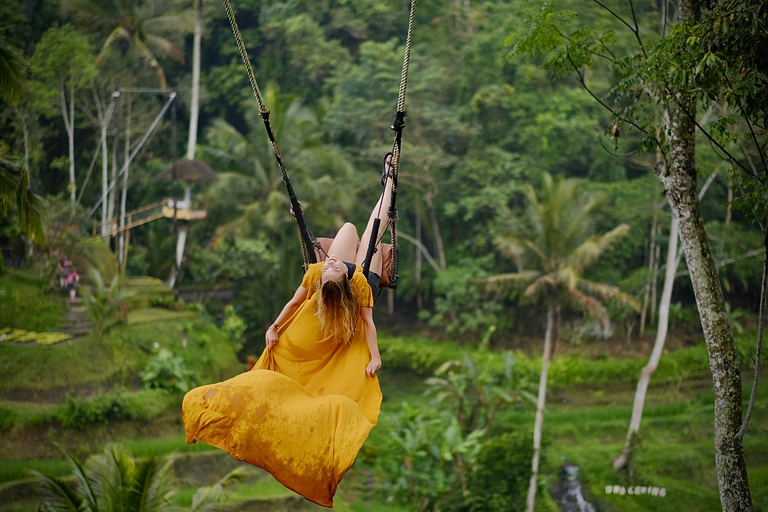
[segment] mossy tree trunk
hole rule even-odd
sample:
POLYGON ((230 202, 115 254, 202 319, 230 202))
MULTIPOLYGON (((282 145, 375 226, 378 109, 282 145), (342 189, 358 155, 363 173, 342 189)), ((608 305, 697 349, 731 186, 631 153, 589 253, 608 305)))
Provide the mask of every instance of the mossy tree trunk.
MULTIPOLYGON (((657 175, 664 185, 667 197, 673 213, 678 218, 681 241, 694 290, 710 361, 710 369, 713 376, 715 397, 714 412, 715 457, 722 511, 752 511, 752 504, 747 475, 742 438, 739 432, 742 421, 742 388, 739 361, 730 325, 717 269, 705 229, 698 196, 695 157, 695 126, 690 117, 695 116, 695 105, 684 98, 677 98, 670 107, 670 160, 668 165, 657 168, 657 175)), ((681 2, 683 16, 692 17, 695 2, 681 2)))

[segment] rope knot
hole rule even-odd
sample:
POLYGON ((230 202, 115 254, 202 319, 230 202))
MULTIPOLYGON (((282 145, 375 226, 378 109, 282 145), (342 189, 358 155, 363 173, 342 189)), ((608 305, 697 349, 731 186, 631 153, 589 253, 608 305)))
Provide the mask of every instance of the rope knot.
POLYGON ((404 118, 407 116, 407 112, 403 111, 398 111, 395 118, 394 122, 390 129, 394 131, 401 131, 405 126, 404 118))

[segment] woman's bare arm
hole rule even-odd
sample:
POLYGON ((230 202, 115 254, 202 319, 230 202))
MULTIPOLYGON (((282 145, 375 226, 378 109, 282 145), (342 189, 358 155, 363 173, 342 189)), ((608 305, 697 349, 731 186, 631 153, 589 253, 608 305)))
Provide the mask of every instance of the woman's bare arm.
POLYGON ((308 291, 305 287, 299 286, 294 295, 286 304, 272 325, 267 329, 265 337, 267 349, 271 349, 277 342, 278 338, 278 328, 294 314, 298 308, 306 299, 308 291))
POLYGON ((378 347, 377 334, 376 328, 373 319, 371 307, 362 307, 362 317, 365 333, 367 343, 370 351, 371 359, 365 370, 367 375, 373 377, 381 366, 381 358, 378 347))

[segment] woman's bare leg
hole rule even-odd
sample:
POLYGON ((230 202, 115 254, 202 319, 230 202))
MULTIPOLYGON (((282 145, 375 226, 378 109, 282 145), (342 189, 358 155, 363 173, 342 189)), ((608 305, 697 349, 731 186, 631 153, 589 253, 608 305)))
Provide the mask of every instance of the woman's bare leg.
MULTIPOLYGON (((378 249, 380 239, 387 227, 388 216, 387 212, 391 202, 392 187, 391 186, 391 179, 386 182, 385 189, 372 211, 366 228, 361 238, 360 243, 355 260, 356 264, 363 266, 367 252, 371 237, 375 235, 376 245, 378 249), (376 218, 382 219, 377 233, 373 234, 373 225, 376 218)), ((382 259, 381 252, 377 250, 373 256, 371 260, 370 271, 381 275, 382 269, 382 259)), ((390 166, 388 158, 386 165, 390 166)))
POLYGON ((351 262, 355 261, 356 253, 359 240, 356 227, 350 223, 345 223, 335 237, 328 251, 328 255, 346 262, 351 262))

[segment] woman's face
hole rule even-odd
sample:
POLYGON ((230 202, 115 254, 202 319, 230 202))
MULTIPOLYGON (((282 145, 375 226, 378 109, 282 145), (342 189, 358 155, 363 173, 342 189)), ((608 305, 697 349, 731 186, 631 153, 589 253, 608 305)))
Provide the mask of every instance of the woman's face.
POLYGON ((343 278, 347 272, 347 267, 344 262, 338 259, 333 256, 329 256, 324 263, 322 269, 322 275, 321 282, 333 281, 337 281, 343 278))

